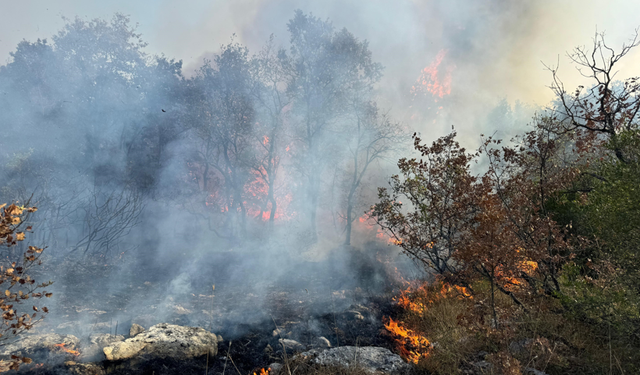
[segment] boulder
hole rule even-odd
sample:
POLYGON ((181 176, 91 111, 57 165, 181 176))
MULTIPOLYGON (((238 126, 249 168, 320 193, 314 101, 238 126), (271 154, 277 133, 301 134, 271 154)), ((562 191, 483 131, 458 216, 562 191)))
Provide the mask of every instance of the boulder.
POLYGON ((78 359, 78 360, 82 362, 101 361, 105 359, 103 349, 106 347, 111 346, 119 342, 124 341, 125 337, 121 335, 103 334, 91 334, 88 343, 82 346, 81 354, 78 359))
POLYGON ((304 356, 313 357, 312 361, 323 366, 338 366, 346 368, 359 368, 371 374, 404 374, 412 367, 401 359, 401 357, 393 353, 389 349, 378 347, 364 347, 344 346, 324 350, 315 349, 301 354, 304 356))
POLYGON ((202 328, 180 326, 166 323, 162 323, 153 326, 147 331, 141 333, 124 341, 108 346, 103 349, 105 355, 109 361, 121 360, 141 356, 152 358, 167 358, 184 359, 196 357, 209 353, 212 357, 217 354, 217 337, 214 333, 209 332, 202 328))
POLYGON ((130 337, 134 337, 139 334, 145 331, 145 330, 141 325, 134 323, 133 323, 129 331, 129 335, 130 337))

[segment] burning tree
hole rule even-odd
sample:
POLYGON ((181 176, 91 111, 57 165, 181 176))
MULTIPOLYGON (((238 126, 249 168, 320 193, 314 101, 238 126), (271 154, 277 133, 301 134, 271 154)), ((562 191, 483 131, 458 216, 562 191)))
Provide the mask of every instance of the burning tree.
POLYGON ((255 111, 252 103, 250 91, 252 87, 249 69, 248 50, 237 43, 231 43, 223 47, 222 52, 214 58, 215 67, 208 64, 202 67, 192 82, 195 93, 193 114, 195 125, 194 133, 197 144, 197 150, 191 164, 198 185, 204 195, 204 205, 209 206, 223 216, 222 222, 209 227, 221 236, 235 238, 245 230, 247 211, 245 204, 245 193, 244 188, 250 176, 248 165, 252 151, 252 131, 255 111))
POLYGON ((254 159, 251 163, 252 169, 266 187, 266 191, 262 202, 259 202, 260 209, 257 216, 267 219, 272 226, 278 212, 278 182, 284 155, 290 148, 287 141, 287 131, 288 115, 291 105, 291 99, 285 90, 286 84, 292 74, 291 62, 284 50, 275 50, 272 37, 269 42, 258 55, 252 59, 252 73, 255 84, 255 88, 252 92, 256 101, 257 121, 253 132, 254 142, 257 146, 254 155, 254 159))
POLYGON ((550 201, 570 185, 576 176, 575 170, 563 160, 564 140, 544 127, 544 120, 540 119, 539 128, 526 134, 515 147, 499 147, 501 141, 488 139, 476 154, 468 154, 455 140, 455 132, 439 139, 430 146, 420 145, 421 139, 414 135, 414 147, 421 153, 422 159, 401 159, 398 164, 403 176, 393 176, 391 180, 391 194, 385 187, 379 190, 380 202, 373 206, 372 217, 407 254, 430 270, 461 286, 469 287, 478 279, 486 281, 491 289, 489 305, 492 311, 493 327, 498 327, 498 318, 495 308, 495 290, 501 291, 517 305, 526 309, 525 298, 542 293, 552 295, 560 291, 558 275, 561 264, 571 247, 563 227, 554 220, 548 206, 550 201), (469 165, 482 154, 488 158, 489 170, 480 177, 472 176, 469 165))
MULTIPOLYGON (((30 308, 26 308, 27 300, 52 296, 43 289, 53 282, 38 283, 29 275, 29 271, 41 264, 40 257, 44 249, 29 245, 25 251, 14 251, 14 247, 22 247, 21 243, 25 240, 25 232, 31 231, 31 225, 21 230, 29 214, 37 211, 35 207, 2 204, 0 207, 3 211, 0 215, 0 246, 5 248, 5 255, 0 263, 0 285, 4 285, 5 289, 0 300, 0 309, 2 309, 2 325, 0 329, 0 345, 6 345, 8 341, 15 339, 17 336, 30 329, 43 318, 48 311, 47 307, 39 307, 34 305, 30 308)), ((0 372, 18 369, 20 363, 30 363, 31 359, 24 357, 12 356, 9 361, 0 360, 0 372)))

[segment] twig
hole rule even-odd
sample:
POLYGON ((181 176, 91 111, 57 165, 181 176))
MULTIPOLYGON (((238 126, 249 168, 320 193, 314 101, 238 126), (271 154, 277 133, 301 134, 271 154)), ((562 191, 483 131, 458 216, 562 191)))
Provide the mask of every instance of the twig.
MULTIPOLYGON (((290 369, 289 362, 287 356, 286 348, 283 341, 279 340, 281 341, 279 341, 283 348, 283 357, 287 370, 288 374, 290 375, 292 374, 290 369)), ((276 323, 274 318, 272 314, 271 316, 272 320, 274 323, 275 328, 276 326, 276 331, 281 340, 283 338, 280 334, 280 330, 276 323)))
POLYGON ((231 345, 232 345, 232 341, 230 341, 229 346, 227 350, 227 356, 225 358, 225 362, 223 367, 223 371, 222 375, 224 375, 226 370, 227 364, 227 362, 229 358, 231 345))
POLYGON ((338 331, 337 321, 335 311, 335 303, 334 299, 333 292, 331 293, 332 305, 332 313, 334 320, 334 329, 336 337, 336 342, 337 346, 340 346, 339 342, 338 331))
MULTIPOLYGON (((209 330, 211 333, 212 329, 213 309, 213 300, 214 296, 213 292, 215 291, 215 285, 212 285, 212 289, 213 291, 211 296, 211 300, 210 319, 210 328, 209 330)), ((208 370, 209 356, 210 350, 207 351, 206 364, 205 375, 208 375, 208 370)))
POLYGON ((229 354, 229 359, 230 359, 234 367, 238 373, 239 375, 243 375, 242 374, 239 370, 235 364, 235 363, 230 355, 229 354))

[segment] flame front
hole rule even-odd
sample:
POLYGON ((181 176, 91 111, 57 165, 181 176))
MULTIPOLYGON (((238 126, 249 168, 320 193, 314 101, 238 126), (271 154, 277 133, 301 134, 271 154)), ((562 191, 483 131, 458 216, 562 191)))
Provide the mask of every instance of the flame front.
POLYGON ((400 325, 390 317, 388 322, 384 324, 385 328, 396 337, 396 344, 402 355, 407 361, 417 364, 420 359, 427 357, 431 346, 429 341, 424 337, 417 333, 400 325))
MULTIPOLYGON (((469 299, 473 298, 469 290, 465 287, 443 283, 441 289, 428 288, 428 284, 423 282, 416 285, 416 281, 407 281, 401 278, 404 283, 408 285, 406 289, 402 290, 398 296, 393 300, 410 315, 419 317, 423 316, 431 304, 443 298, 448 298, 469 299)), ((395 337, 396 345, 402 357, 412 363, 416 364, 422 359, 428 357, 432 347, 430 341, 426 338, 424 334, 408 328, 401 322, 396 321, 389 317, 389 321, 383 325, 395 337)))

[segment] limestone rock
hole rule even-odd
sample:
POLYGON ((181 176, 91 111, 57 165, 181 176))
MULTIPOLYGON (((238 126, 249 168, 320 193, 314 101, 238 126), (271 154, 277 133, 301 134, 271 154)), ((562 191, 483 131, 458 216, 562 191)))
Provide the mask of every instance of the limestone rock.
POLYGON ((214 357, 217 353, 217 336, 201 328, 187 327, 164 323, 153 326, 147 331, 141 333, 124 341, 104 348, 104 352, 108 360, 120 360, 130 358, 137 356, 144 356, 154 358, 168 358, 185 359, 204 355, 208 353, 214 357))
POLYGON ((316 349, 303 353, 304 356, 312 356, 315 363, 326 366, 340 366, 346 368, 354 368, 358 367, 371 374, 403 374, 407 372, 411 366, 402 360, 402 358, 385 348, 375 347, 365 347, 343 346, 320 351, 316 349))
POLYGON ((66 349, 71 350, 76 350, 79 342, 78 338, 72 335, 65 335, 50 333, 46 334, 26 335, 21 337, 20 340, 2 347, 0 347, 0 355, 9 355, 11 354, 23 356, 31 356, 31 354, 38 352, 46 351, 54 353, 57 352, 62 352, 66 349))
POLYGON ((137 355, 147 344, 143 341, 137 341, 129 339, 123 342, 119 342, 113 345, 102 348, 107 359, 111 361, 120 360, 131 358, 137 355))

